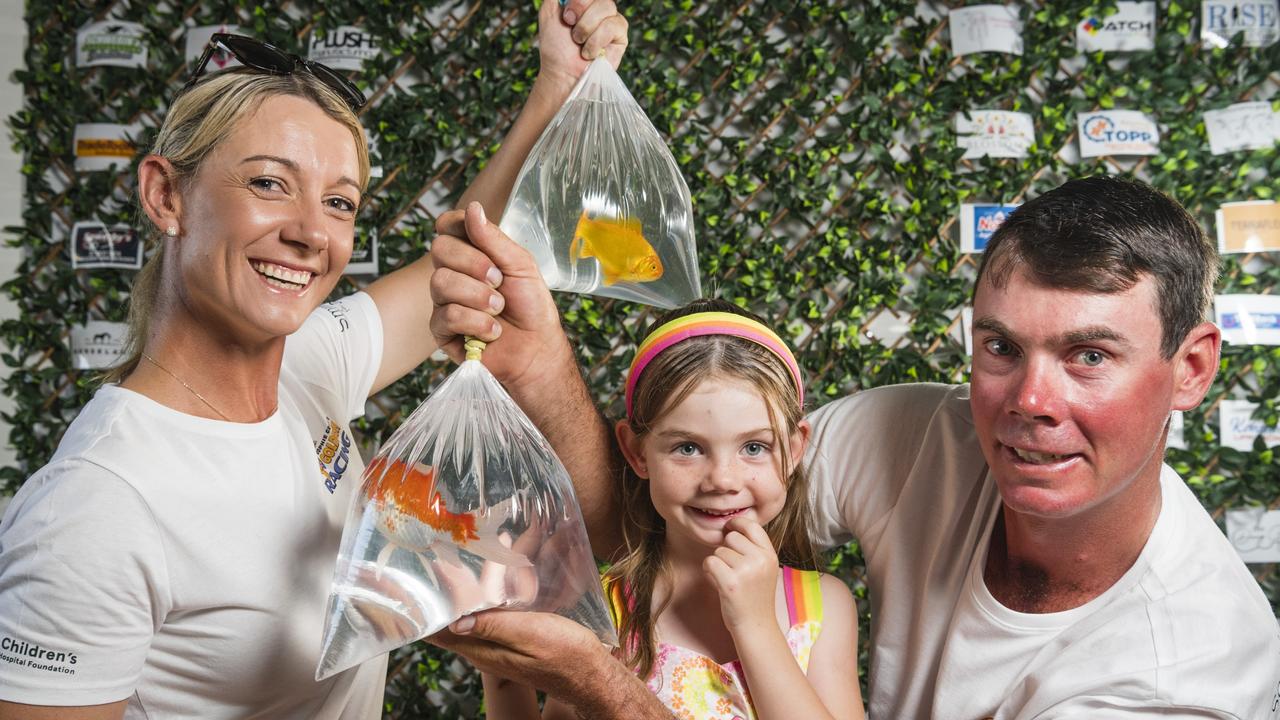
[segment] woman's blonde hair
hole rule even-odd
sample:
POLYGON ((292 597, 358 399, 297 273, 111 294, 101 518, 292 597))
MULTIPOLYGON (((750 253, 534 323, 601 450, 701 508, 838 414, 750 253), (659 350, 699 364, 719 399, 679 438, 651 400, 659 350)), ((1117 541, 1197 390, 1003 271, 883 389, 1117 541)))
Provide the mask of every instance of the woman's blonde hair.
MULTIPOLYGON (((627 421, 636 438, 643 438, 670 409, 681 403, 703 380, 714 377, 740 379, 755 387, 766 401, 771 428, 780 452, 780 476, 785 478, 786 496, 780 513, 764 525, 782 564, 805 569, 815 569, 818 559, 810 540, 807 474, 800 459, 790 456, 790 440, 804 417, 794 379, 785 363, 769 349, 749 339, 728 335, 706 335, 686 339, 656 355, 645 367, 634 391, 632 409, 627 421)), ((669 572, 662 554, 666 525, 652 504, 648 483, 627 466, 622 475, 624 555, 604 575, 612 595, 623 599, 618 630, 622 643, 622 659, 643 678, 650 673, 656 654, 654 626, 664 607, 651 608, 654 587, 669 572)), ((650 331, 680 317, 702 312, 730 312, 760 321, 759 317, 724 300, 699 300, 662 316, 649 327, 650 331)))
MULTIPOLYGON (((173 180, 181 188, 193 179, 210 153, 235 132, 242 121, 274 96, 293 96, 310 100, 330 117, 350 130, 356 147, 361 189, 368 185, 370 162, 364 130, 358 118, 339 94, 310 73, 301 71, 286 75, 270 74, 248 68, 239 68, 207 77, 174 99, 149 153, 165 158, 173 166, 173 180)), ((101 379, 105 382, 118 382, 136 368, 148 338, 150 323, 163 272, 162 232, 139 207, 138 218, 142 236, 151 255, 134 279, 130 294, 125 360, 105 373, 101 379)))

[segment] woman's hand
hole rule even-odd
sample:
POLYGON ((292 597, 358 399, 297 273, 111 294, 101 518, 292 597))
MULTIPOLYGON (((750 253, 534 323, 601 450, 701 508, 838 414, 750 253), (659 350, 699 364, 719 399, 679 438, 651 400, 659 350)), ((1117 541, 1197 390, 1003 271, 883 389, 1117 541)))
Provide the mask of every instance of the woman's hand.
POLYGON ((778 559, 769 537, 761 525, 755 520, 736 518, 726 523, 724 543, 704 561, 703 568, 720 596, 722 617, 731 634, 737 639, 741 632, 754 632, 767 627, 777 628, 775 613, 775 599, 778 571, 778 559))
POLYGON ((563 6, 556 0, 543 0, 539 16, 540 78, 571 89, 590 62, 602 53, 617 70, 627 45, 627 20, 620 14, 613 0, 568 0, 563 6))

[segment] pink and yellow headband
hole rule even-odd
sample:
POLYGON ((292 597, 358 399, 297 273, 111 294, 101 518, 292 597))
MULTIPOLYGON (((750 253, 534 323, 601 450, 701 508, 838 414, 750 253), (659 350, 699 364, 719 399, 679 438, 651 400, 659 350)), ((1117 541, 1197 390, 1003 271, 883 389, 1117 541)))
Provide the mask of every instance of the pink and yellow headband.
POLYGON ((774 353, 788 368, 795 383, 799 401, 802 407, 804 398, 803 384, 798 364, 785 342, 774 332, 762 324, 742 315, 725 312, 702 312, 681 317, 666 323, 655 329, 640 345, 630 367, 625 392, 626 413, 631 416, 634 391, 644 369, 657 355, 675 344, 694 337, 712 335, 725 335, 744 338, 762 346, 774 353))

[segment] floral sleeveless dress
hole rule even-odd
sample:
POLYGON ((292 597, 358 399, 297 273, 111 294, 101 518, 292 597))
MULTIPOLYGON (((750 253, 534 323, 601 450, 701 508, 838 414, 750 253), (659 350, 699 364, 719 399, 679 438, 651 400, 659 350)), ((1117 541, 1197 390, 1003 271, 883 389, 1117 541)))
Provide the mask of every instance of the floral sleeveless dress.
MULTIPOLYGON (((654 666, 645 684, 681 720, 755 720, 756 716, 741 663, 737 660, 721 664, 697 652, 673 644, 658 642, 654 666)), ((820 632, 822 620, 822 600, 818 572, 801 570, 783 566, 781 572, 788 613, 789 625, 785 638, 802 671, 807 671, 812 647, 820 632)), ((611 614, 617 627, 626 606, 624 593, 616 586, 605 586, 611 614)))

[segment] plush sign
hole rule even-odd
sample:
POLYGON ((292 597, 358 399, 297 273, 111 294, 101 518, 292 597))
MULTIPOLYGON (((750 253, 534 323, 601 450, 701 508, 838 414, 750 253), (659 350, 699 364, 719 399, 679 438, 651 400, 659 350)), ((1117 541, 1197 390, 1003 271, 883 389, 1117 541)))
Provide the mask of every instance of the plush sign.
POLYGON ((365 31, 353 26, 342 26, 321 34, 317 31, 311 35, 309 58, 336 70, 361 70, 364 61, 379 55, 380 49, 374 37, 365 31))

